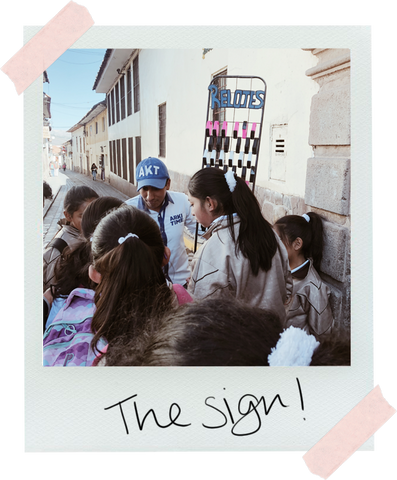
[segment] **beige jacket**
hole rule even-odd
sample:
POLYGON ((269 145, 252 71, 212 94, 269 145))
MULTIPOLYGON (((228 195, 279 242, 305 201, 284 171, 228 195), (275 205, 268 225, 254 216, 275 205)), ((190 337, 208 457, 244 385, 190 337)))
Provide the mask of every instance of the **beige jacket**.
POLYGON ((328 286, 324 283, 310 260, 310 265, 309 270, 305 278, 298 280, 293 278, 293 294, 287 308, 287 315, 286 328, 290 326, 298 327, 313 335, 320 341, 332 335, 333 317, 329 301, 330 293, 328 286))
POLYGON ((55 269, 60 259, 60 252, 55 248, 50 246, 51 242, 56 238, 60 238, 64 240, 68 245, 68 247, 72 247, 79 242, 79 231, 75 227, 70 225, 66 225, 61 223, 62 227, 54 237, 47 247, 44 251, 43 256, 43 293, 52 285, 56 283, 55 269))
MULTIPOLYGON (((192 274, 189 284, 188 290, 195 300, 209 297, 214 298, 222 296, 226 291, 235 297, 253 306, 270 310, 278 314, 283 323, 285 320, 285 304, 292 293, 292 279, 289 267, 286 249, 276 234, 278 249, 272 260, 272 268, 267 272, 260 270, 257 276, 253 275, 250 265, 249 260, 240 253, 236 257, 235 250, 235 245, 230 234, 226 219, 214 223, 206 233, 212 236, 204 243, 196 253, 192 261, 192 274)), ((238 238, 240 220, 236 215, 234 224, 235 232, 235 238, 238 238)))

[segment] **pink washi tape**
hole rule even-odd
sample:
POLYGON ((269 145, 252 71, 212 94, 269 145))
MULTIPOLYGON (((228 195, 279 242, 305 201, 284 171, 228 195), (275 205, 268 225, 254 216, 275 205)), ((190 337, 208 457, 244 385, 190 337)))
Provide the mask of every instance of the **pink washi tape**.
POLYGON ((378 385, 339 422, 313 447, 303 456, 303 458, 311 472, 325 479, 329 477, 340 466, 366 441, 388 420, 397 412, 384 398, 378 385))
POLYGON ((93 19, 86 8, 71 1, 52 19, 28 42, 0 69, 13 81, 18 94, 22 93, 27 87, 43 73, 46 69, 81 37, 94 23, 93 19))

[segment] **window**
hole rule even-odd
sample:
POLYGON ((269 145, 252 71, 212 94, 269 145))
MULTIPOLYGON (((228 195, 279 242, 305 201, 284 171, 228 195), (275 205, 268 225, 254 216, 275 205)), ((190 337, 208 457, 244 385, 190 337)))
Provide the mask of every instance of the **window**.
POLYGON ((132 93, 131 74, 131 69, 130 67, 127 71, 127 116, 131 115, 132 113, 132 93))
POLYGON ((288 124, 281 124, 279 125, 272 125, 271 135, 271 149, 272 147, 270 162, 270 178, 273 180, 286 181, 287 142, 288 124))
POLYGON ((117 169, 116 174, 119 176, 121 176, 121 143, 120 139, 118 139, 116 140, 117 152, 117 162, 116 167, 117 169))
POLYGON ((127 179, 127 142, 126 138, 123 138, 122 141, 122 161, 123 173, 123 177, 126 181, 127 179))
MULTIPOLYGON (((224 71, 220 72, 214 76, 214 80, 213 84, 217 86, 218 88, 218 92, 217 97, 219 101, 220 99, 220 92, 222 89, 226 89, 226 78, 216 78, 219 76, 223 75, 227 75, 227 70, 222 70, 224 71)), ((213 121, 219 121, 220 126, 226 119, 226 108, 221 108, 216 105, 215 104, 215 108, 213 110, 213 121)))
POLYGON ((112 116, 111 124, 112 126, 115 122, 115 111, 114 106, 115 108, 114 99, 114 88, 111 92, 111 118, 112 116))
POLYGON ((141 161, 142 160, 141 155, 141 137, 136 137, 135 142, 136 161, 136 165, 138 165, 141 161))
POLYGON ((140 110, 140 101, 139 80, 139 66, 138 59, 138 55, 133 61, 133 79, 134 101, 134 113, 140 110))
POLYGON ((121 110, 121 119, 122 121, 125 117, 125 84, 124 75, 122 75, 119 82, 120 84, 121 110))
POLYGON ((96 134, 98 134, 98 122, 95 123, 96 130, 96 134))
POLYGON ((114 165, 113 160, 114 162, 113 153, 113 141, 110 141, 109 144, 110 162, 110 169, 113 173, 114 171, 114 165))
POLYGON ((90 125, 90 136, 92 136, 92 125, 90 125))
POLYGON ((128 161, 129 167, 130 183, 134 183, 134 166, 133 147, 133 139, 134 138, 130 137, 128 139, 128 161))
POLYGON ((161 105, 160 105, 158 109, 159 119, 159 156, 161 157, 165 157, 166 155, 166 105, 165 103, 161 105))
POLYGON ((116 108, 116 122, 119 122, 120 120, 120 112, 119 89, 119 83, 117 83, 115 87, 115 94, 116 100, 115 98, 116 108))
POLYGON ((108 117, 108 124, 111 125, 111 98, 110 94, 108 95, 107 96, 107 101, 108 117))
POLYGON ((102 119, 102 131, 105 132, 105 116, 103 116, 102 119))

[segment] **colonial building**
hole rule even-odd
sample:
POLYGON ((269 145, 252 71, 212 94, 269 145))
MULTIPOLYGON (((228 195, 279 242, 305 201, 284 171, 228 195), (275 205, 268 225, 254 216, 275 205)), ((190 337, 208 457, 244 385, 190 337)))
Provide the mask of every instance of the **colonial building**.
POLYGON ((92 163, 96 163, 98 167, 103 166, 106 171, 109 167, 108 155, 107 151, 108 147, 106 101, 101 101, 92 107, 86 115, 75 125, 68 130, 72 135, 72 164, 70 168, 84 174, 90 174, 92 163))
POLYGON ((72 159, 72 139, 68 140, 62 144, 62 165, 64 161, 66 164, 66 168, 71 169, 72 159))
MULTIPOLYGON (((135 167, 140 160, 149 156, 159 157, 166 163, 171 175, 171 189, 186 192, 189 179, 193 173, 202 167, 205 147, 207 121, 226 121, 232 110, 238 117, 233 122, 244 124, 239 102, 236 103, 236 91, 243 92, 258 92, 259 104, 264 103, 264 116, 261 122, 260 152, 256 169, 255 192, 265 217, 271 224, 285 214, 302 214, 312 209, 325 217, 325 248, 321 271, 321 275, 332 291, 332 306, 339 336, 348 336, 350 329, 350 51, 342 49, 191 49, 187 50, 155 49, 108 49, 92 88, 97 92, 106 94, 108 110, 108 128, 110 167, 110 183, 130 196, 135 195, 135 167), (210 91, 208 87, 213 80, 224 97, 218 97, 215 108, 209 109, 210 91), (259 89, 240 77, 246 76, 263 78, 265 85, 259 89)), ((248 124, 254 125, 252 118, 246 118, 248 124)), ((254 107, 249 114, 254 115, 254 107)))
MULTIPOLYGON (((105 172, 109 171, 108 150, 108 137, 107 114, 106 101, 102 101, 93 107, 91 111, 84 120, 88 122, 85 124, 86 130, 86 154, 88 161, 88 170, 84 173, 91 172, 90 168, 93 162, 99 167, 104 168, 105 172)), ((98 169, 98 175, 100 173, 98 169)))
POLYGON ((110 161, 109 182, 125 194, 132 196, 136 194, 135 181, 135 168, 141 159, 141 118, 140 95, 141 90, 139 68, 140 57, 138 50, 124 49, 107 50, 93 87, 97 93, 105 93, 107 98, 108 146, 108 152, 110 161))
POLYGON ((85 144, 85 129, 84 125, 76 124, 67 131, 71 134, 71 141, 72 155, 70 159, 70 169, 79 172, 83 172, 83 165, 86 165, 85 144))

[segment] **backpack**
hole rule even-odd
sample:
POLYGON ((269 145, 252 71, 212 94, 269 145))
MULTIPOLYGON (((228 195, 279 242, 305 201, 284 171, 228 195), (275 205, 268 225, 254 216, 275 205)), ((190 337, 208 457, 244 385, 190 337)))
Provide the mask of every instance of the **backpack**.
MULTIPOLYGON (((54 320, 47 328, 43 337, 43 366, 91 366, 96 355, 91 348, 90 344, 94 335, 91 331, 91 323, 95 308, 94 299, 95 291, 84 288, 76 288, 70 294, 65 304, 56 316, 54 320)), ((97 345, 100 351, 105 347, 106 341, 100 340, 97 345)))

